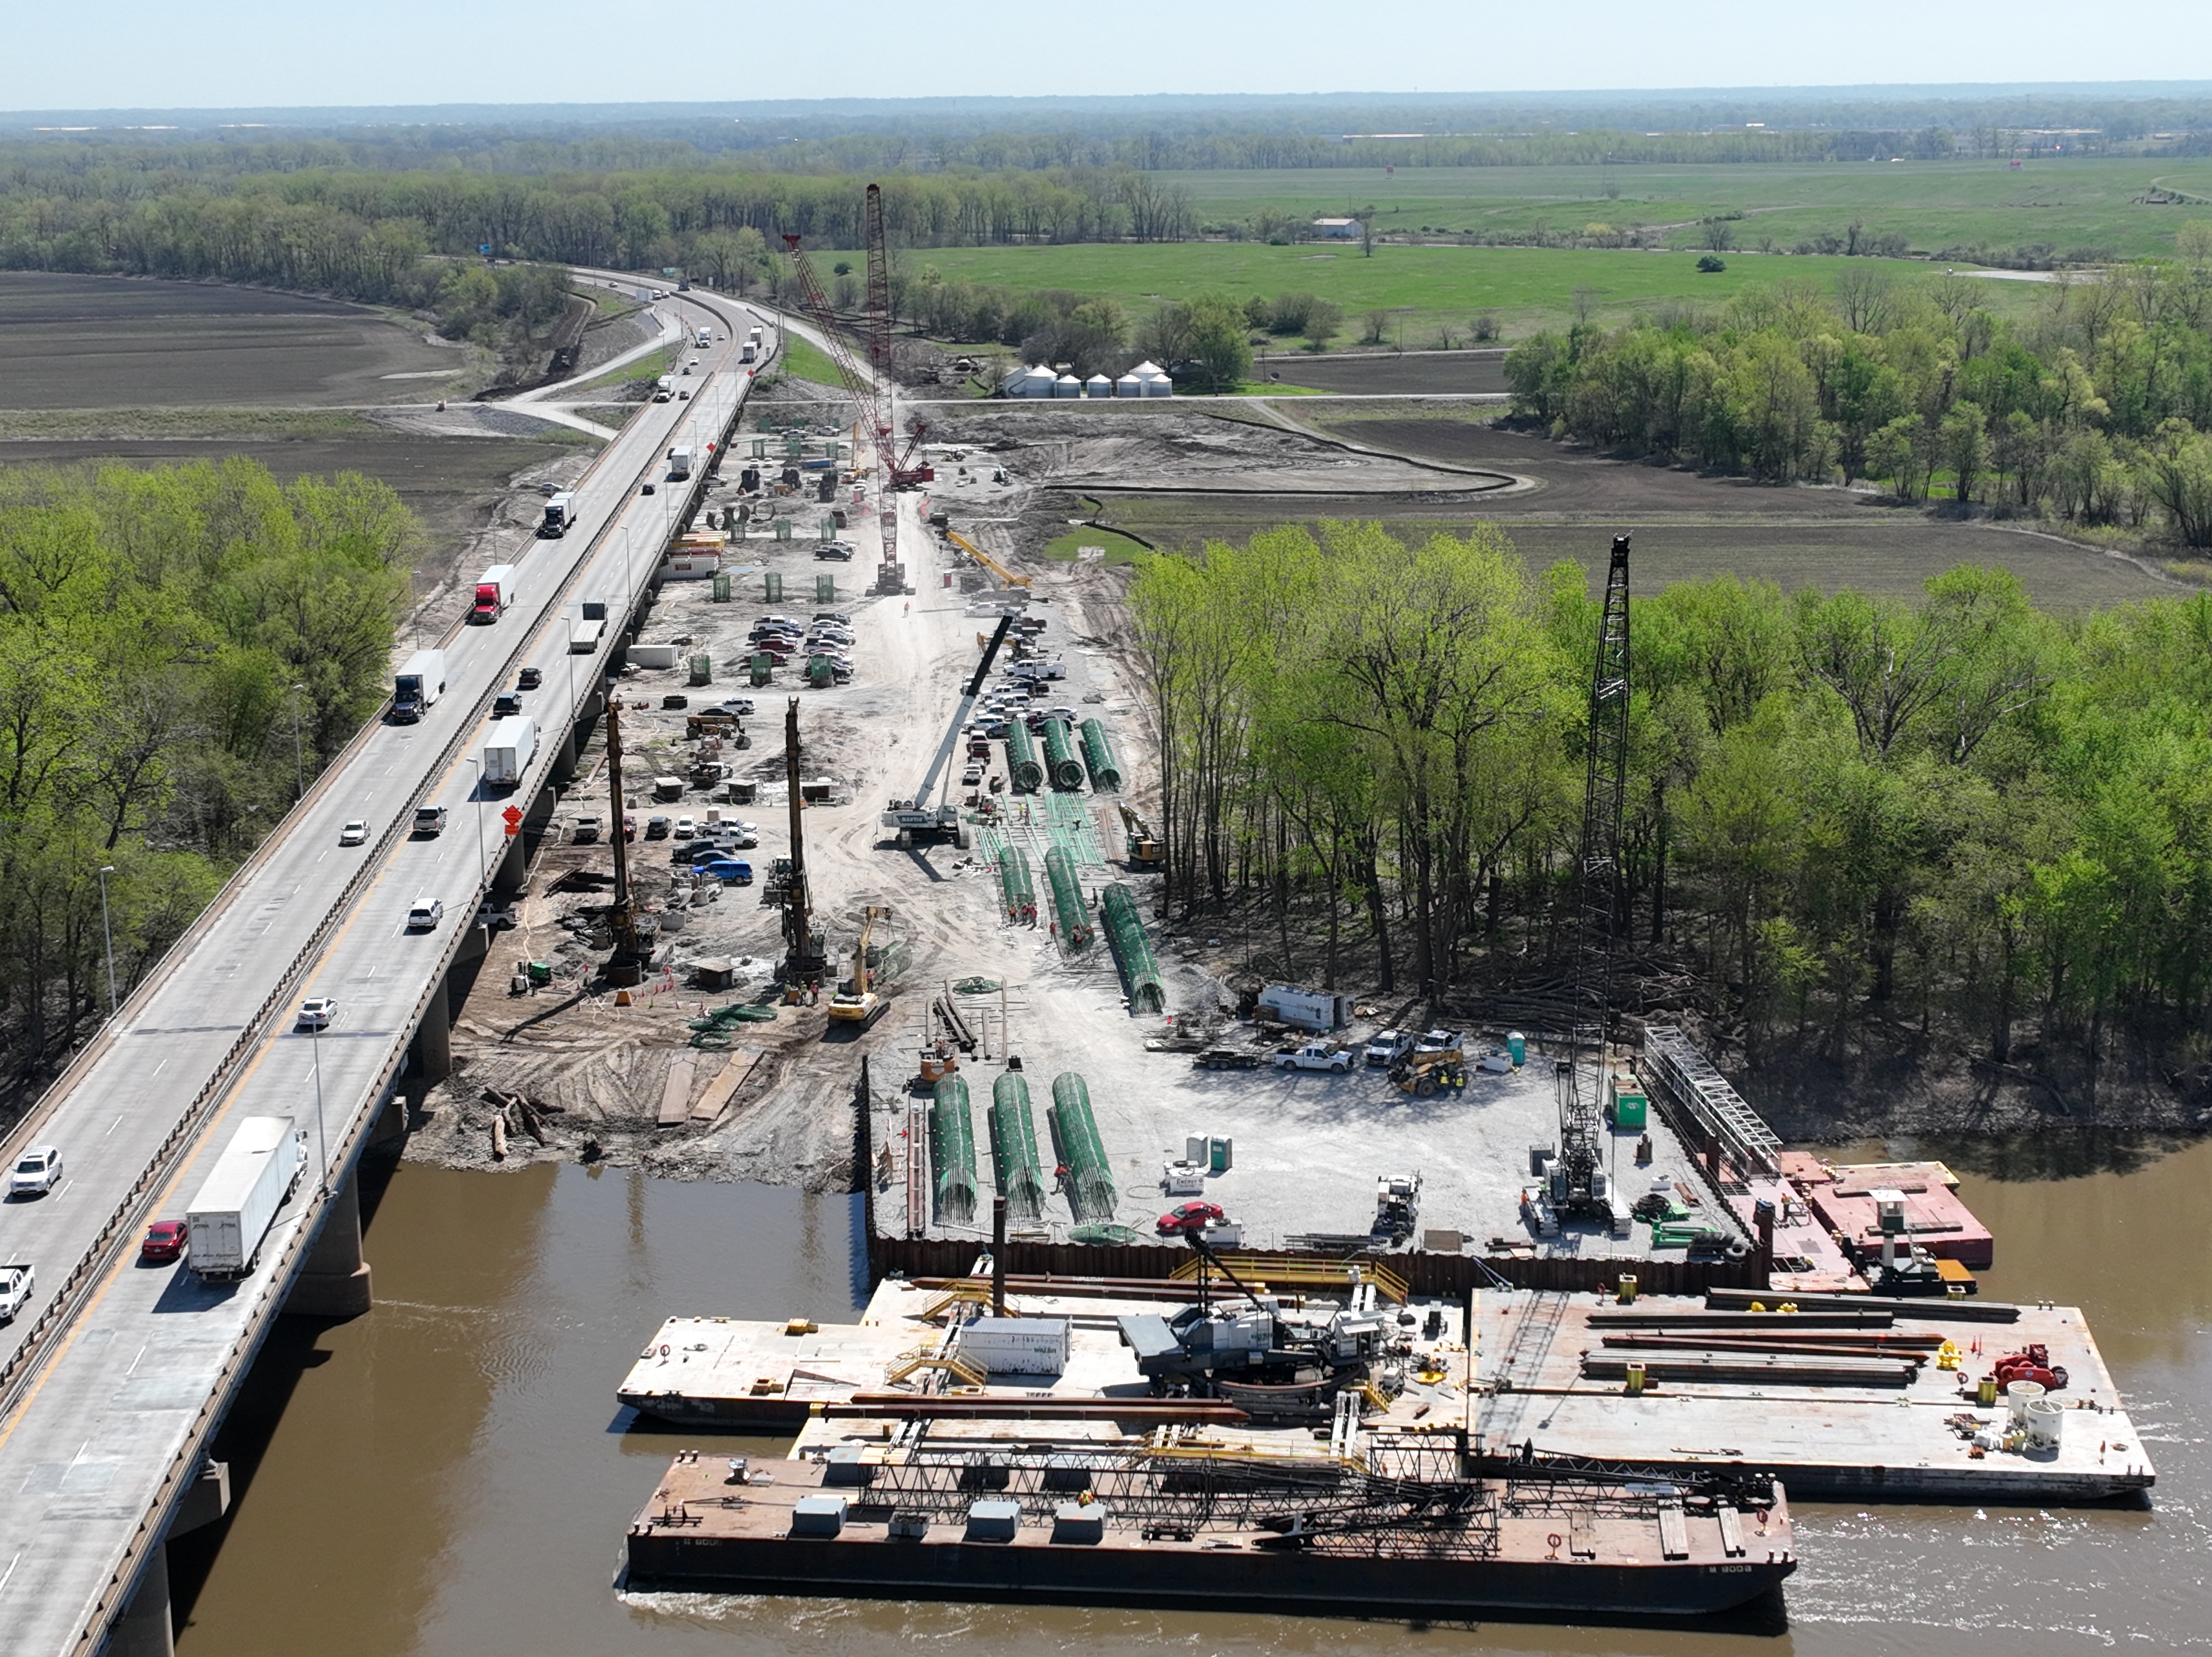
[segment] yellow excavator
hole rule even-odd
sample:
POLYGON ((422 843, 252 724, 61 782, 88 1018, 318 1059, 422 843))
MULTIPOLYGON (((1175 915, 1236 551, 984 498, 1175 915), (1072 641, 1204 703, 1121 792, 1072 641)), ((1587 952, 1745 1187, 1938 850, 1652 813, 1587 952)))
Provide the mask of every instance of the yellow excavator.
POLYGON ((892 912, 888 906, 868 906, 854 958, 852 978, 832 995, 826 1014, 831 1021, 856 1023, 864 1029, 872 1024, 886 1011, 888 1004, 871 986, 868 951, 873 927, 878 920, 888 918, 892 912))
POLYGON ((1127 863, 1132 870, 1159 867, 1164 860, 1164 847, 1145 819, 1125 804, 1119 804, 1119 810, 1127 836, 1127 863))

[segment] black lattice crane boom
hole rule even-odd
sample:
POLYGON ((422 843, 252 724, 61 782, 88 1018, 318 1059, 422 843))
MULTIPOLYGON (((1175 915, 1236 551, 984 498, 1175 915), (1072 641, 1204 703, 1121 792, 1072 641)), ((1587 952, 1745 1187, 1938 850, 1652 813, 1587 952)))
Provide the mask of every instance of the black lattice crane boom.
POLYGON ((1559 1176, 1565 1190, 1554 1189, 1554 1201, 1571 1213, 1609 1212, 1607 1171, 1601 1168, 1602 1107, 1611 1023, 1614 948, 1621 921, 1622 844, 1630 716, 1631 663, 1629 564, 1630 537, 1613 538, 1595 647, 1589 700, 1585 796, 1579 857, 1575 993, 1570 1010, 1570 1056, 1557 1065, 1560 1124, 1559 1176), (1579 1056, 1587 1047, 1594 1057, 1589 1088, 1582 1086, 1579 1056))
POLYGON ((879 475, 888 463, 888 432, 875 381, 854 360, 831 305, 801 246, 799 234, 787 232, 782 237, 800 282, 803 307, 821 331, 826 347, 854 408, 859 429, 855 435, 872 443, 879 475))
POLYGON ((889 378, 891 367, 891 311, 888 271, 887 248, 880 185, 871 182, 866 191, 865 239, 866 275, 866 334, 870 366, 878 374, 889 378))

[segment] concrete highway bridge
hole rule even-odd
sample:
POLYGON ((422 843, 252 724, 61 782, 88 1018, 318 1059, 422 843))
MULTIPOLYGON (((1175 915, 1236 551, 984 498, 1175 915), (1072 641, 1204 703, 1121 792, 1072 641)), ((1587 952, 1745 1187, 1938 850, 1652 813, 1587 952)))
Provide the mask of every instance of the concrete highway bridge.
POLYGON ((13 1657, 173 1651, 165 1539, 224 1512, 228 1479, 207 1448, 276 1316, 285 1312, 347 1317, 372 1304, 355 1178, 363 1150, 405 1132, 401 1086, 441 1077, 448 1063, 448 974, 493 947, 475 919, 484 895, 521 886, 526 836, 547 822, 665 550, 696 503, 742 411, 752 371, 738 361, 747 329, 778 322, 720 295, 684 292, 658 302, 689 331, 714 325, 689 400, 643 406, 576 487, 577 521, 564 537, 536 540, 518 559, 519 601, 491 626, 456 623, 446 638, 447 690, 416 725, 374 724, 358 734, 5 1142, 9 1166, 32 1143, 61 1147, 66 1178, 51 1194, 0 1208, 0 1259, 34 1263, 38 1295, 0 1337, 0 1642, 13 1657), (265 1240, 258 1269, 235 1284, 204 1284, 187 1269, 141 1269, 136 1250, 148 1219, 179 1215, 243 1116, 289 1116, 306 1133, 307 1169, 265 1240), (520 786, 507 795, 487 791, 477 760, 491 699, 531 665, 543 677, 524 703, 544 735, 520 786), (604 602, 609 625, 595 652, 570 654, 568 621, 582 600, 604 602), (319 1034, 295 1030, 295 1009, 310 995, 336 998, 338 1017, 319 1034), (665 481, 666 451, 683 443, 702 458, 689 484, 665 481), (410 835, 418 804, 447 806, 449 827, 435 838, 410 835), (407 910, 424 896, 444 902, 443 925, 410 933, 407 910), (359 817, 371 825, 365 846, 341 847, 342 824, 359 817), (526 810, 525 834, 509 838, 500 814, 510 801, 526 810))

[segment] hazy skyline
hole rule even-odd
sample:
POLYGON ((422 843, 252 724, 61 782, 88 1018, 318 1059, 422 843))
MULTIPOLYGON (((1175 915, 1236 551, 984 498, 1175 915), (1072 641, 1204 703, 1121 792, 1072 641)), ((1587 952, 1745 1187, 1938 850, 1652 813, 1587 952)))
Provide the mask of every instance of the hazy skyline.
POLYGON ((1869 0, 1845 14, 1730 0, 1685 0, 1664 9, 1628 0, 1512 13, 1449 0, 1409 0, 1378 12, 1298 0, 1232 0, 1204 7, 1127 0, 1102 33, 1100 14, 990 0, 939 9, 852 0, 828 14, 787 9, 694 14, 623 0, 474 0, 464 5, 392 0, 369 11, 308 9, 270 0, 116 0, 88 20, 16 0, 0 58, 0 109, 48 111, 1012 94, 1032 96, 1164 93, 1468 92, 2129 80, 2212 78, 2212 40, 2201 0, 2111 0, 2088 11, 2072 0, 1869 0))

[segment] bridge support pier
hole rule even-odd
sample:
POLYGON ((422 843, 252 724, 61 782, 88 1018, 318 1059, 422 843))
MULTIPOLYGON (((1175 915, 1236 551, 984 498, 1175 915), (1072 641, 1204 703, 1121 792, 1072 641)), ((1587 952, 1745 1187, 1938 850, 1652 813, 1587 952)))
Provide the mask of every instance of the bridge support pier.
POLYGON ((153 1545, 126 1609, 111 1624, 103 1657, 173 1657, 175 1642, 166 1541, 153 1545))
POLYGON ((421 1022, 412 1044, 416 1083, 425 1085, 442 1080, 451 1072, 449 1001, 445 980, 441 979, 427 1000, 421 1022))
POLYGON ((372 1272, 362 1257, 357 1174, 349 1174, 332 1196, 322 1227, 287 1297, 283 1309, 286 1314, 329 1318, 349 1318, 365 1314, 373 1305, 372 1272))
POLYGON ((492 890, 505 895, 520 894, 527 881, 527 866, 524 853, 522 835, 518 834, 507 841, 505 850, 494 871, 492 882, 492 890))
POLYGON ((572 725, 565 731, 562 742, 550 770, 550 780, 556 783, 563 783, 573 778, 576 772, 579 750, 577 728, 572 725))

